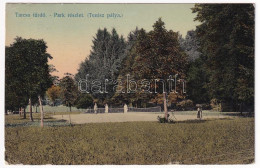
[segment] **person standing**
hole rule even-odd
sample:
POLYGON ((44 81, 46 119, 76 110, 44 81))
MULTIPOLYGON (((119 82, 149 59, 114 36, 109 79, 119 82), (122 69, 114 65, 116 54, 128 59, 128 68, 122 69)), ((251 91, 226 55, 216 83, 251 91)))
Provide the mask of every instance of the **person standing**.
POLYGON ((198 106, 197 113, 197 118, 201 120, 202 118, 202 110, 201 106, 198 106))
POLYGON ((105 107, 105 113, 108 113, 108 104, 106 104, 105 107))
POLYGON ((94 109, 94 113, 97 114, 97 104, 95 102, 94 109))
POLYGON ((126 114, 128 112, 128 108, 126 104, 124 106, 124 113, 126 114))

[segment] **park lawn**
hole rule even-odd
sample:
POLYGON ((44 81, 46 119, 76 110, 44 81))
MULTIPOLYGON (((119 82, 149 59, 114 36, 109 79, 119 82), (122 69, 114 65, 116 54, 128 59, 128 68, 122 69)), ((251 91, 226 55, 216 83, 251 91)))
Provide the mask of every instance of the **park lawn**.
MULTIPOLYGON (((29 112, 27 112, 26 117, 26 119, 23 119, 23 113, 22 116, 16 115, 6 115, 5 118, 5 125, 10 124, 24 124, 31 123, 30 119, 29 112)), ((44 115, 44 120, 45 122, 56 121, 56 119, 51 117, 55 114, 56 115, 67 115, 71 114, 70 115, 80 114, 83 112, 54 112, 56 113, 49 112, 45 112, 44 115)), ((41 115, 38 111, 38 113, 33 113, 33 118, 35 123, 40 123, 40 119, 41 115)))
POLYGON ((180 122, 172 124, 163 124, 156 122, 134 122, 112 123, 95 123, 69 126, 47 127, 41 128, 36 126, 32 127, 5 127, 5 160, 11 164, 109 164, 209 164, 246 164, 254 162, 254 118, 237 118, 235 119, 224 119, 201 121, 192 121, 180 122))
MULTIPOLYGON (((33 117, 34 121, 30 121, 29 114, 28 112, 27 115, 26 119, 23 119, 23 114, 22 116, 16 115, 6 115, 5 118, 5 127, 29 127, 34 126, 39 127, 41 122, 40 116, 42 115, 39 113, 33 113, 33 117)), ((66 126, 71 125, 68 121, 64 120, 58 120, 52 117, 54 113, 48 112, 44 114, 44 125, 48 127, 62 126, 66 126)), ((56 112, 55 115, 72 115, 79 114, 82 112, 56 112)))

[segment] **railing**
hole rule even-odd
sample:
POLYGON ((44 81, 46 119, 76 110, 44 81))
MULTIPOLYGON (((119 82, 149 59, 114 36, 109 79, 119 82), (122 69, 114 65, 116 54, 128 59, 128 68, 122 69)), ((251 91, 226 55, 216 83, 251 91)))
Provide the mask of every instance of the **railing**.
MULTIPOLYGON (((129 107, 127 112, 161 112, 161 107, 159 106, 155 107, 143 108, 139 108, 129 107)), ((108 113, 124 113, 124 108, 108 108, 108 113)), ((96 111, 96 113, 105 113, 105 108, 98 108, 96 111)), ((94 109, 86 109, 85 113, 95 113, 94 109)))
POLYGON ((155 107, 143 108, 138 108, 130 107, 128 108, 128 112, 161 112, 161 107, 159 106, 155 107))
MULTIPOLYGON (((105 108, 98 108, 97 111, 97 113, 105 113, 105 108)), ((94 109, 86 109, 86 112, 84 113, 95 113, 94 109)))

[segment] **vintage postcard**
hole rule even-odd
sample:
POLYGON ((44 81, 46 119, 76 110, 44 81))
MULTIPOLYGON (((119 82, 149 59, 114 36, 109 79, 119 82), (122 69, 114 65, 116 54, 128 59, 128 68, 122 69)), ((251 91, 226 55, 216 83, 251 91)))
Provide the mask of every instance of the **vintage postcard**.
POLYGON ((24 3, 6 2, 5 7, 4 108, 4 159, 6 165, 154 165, 204 165, 255 164, 255 15, 255 4, 251 3, 94 3, 24 3))

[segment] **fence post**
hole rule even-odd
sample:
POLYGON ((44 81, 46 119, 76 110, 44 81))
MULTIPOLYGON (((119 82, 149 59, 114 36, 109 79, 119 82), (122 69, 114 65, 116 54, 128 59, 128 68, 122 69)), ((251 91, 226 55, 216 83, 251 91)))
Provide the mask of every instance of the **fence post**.
POLYGON ((126 114, 128 110, 128 108, 126 104, 124 106, 124 113, 126 114))
POLYGON ((94 113, 97 114, 97 104, 95 102, 94 109, 94 113))
POLYGON ((106 103, 105 108, 105 113, 108 113, 108 105, 106 103))

